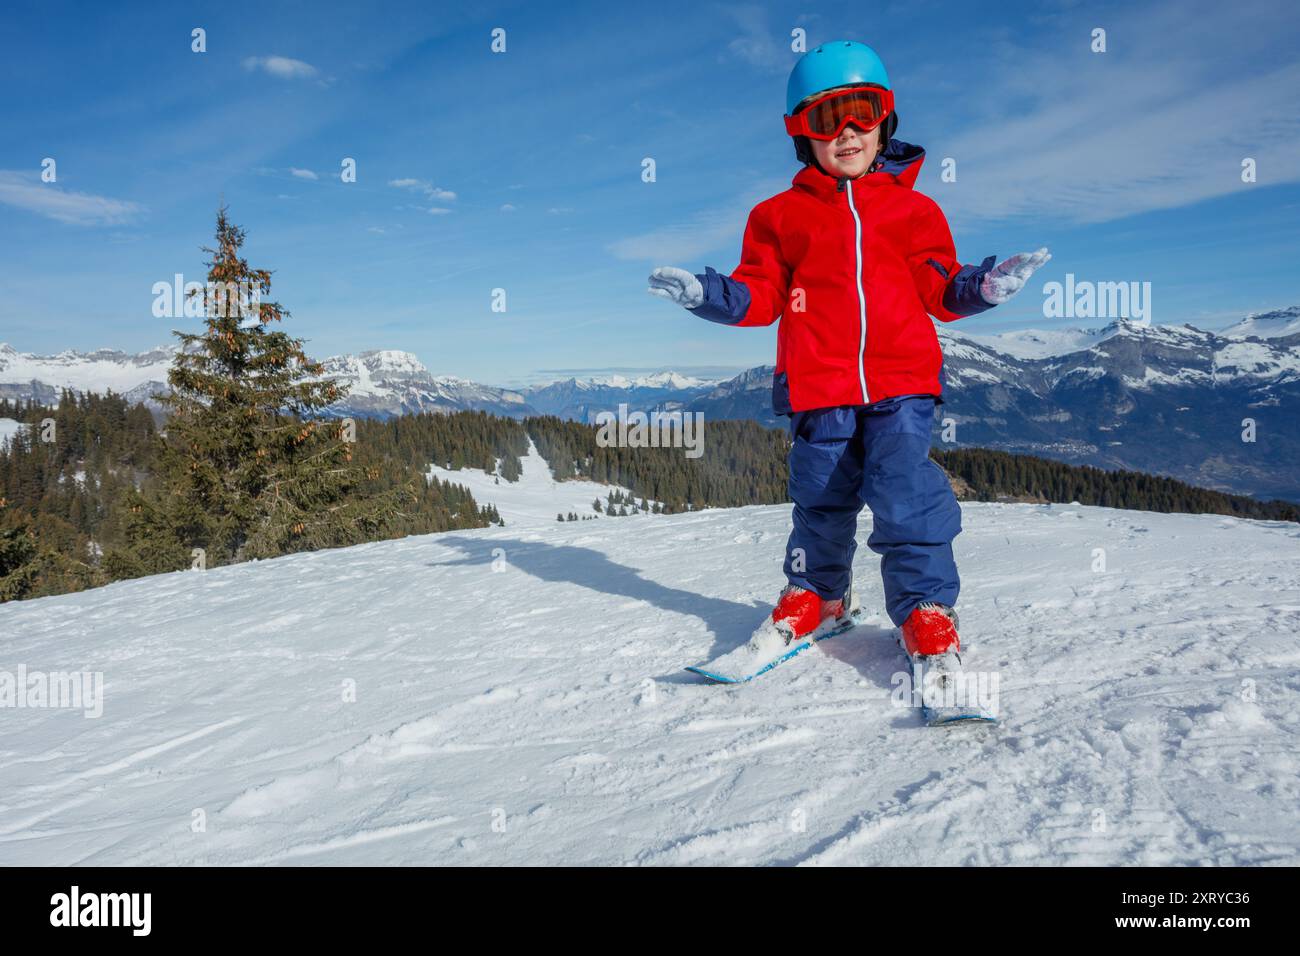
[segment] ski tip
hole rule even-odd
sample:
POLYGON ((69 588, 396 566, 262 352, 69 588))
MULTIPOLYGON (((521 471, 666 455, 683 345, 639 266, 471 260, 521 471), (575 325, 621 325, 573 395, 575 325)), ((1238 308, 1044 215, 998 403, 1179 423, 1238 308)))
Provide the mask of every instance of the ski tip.
POLYGON ((685 670, 702 677, 713 683, 724 684, 733 684, 742 682, 736 679, 713 673, 696 666, 686 666, 685 670))

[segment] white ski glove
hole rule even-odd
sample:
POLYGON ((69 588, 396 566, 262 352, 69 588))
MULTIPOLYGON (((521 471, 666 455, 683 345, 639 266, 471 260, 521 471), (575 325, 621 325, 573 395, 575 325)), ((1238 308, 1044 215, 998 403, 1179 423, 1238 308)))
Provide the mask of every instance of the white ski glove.
POLYGON ((1031 253, 1017 254, 997 265, 984 276, 980 288, 981 295, 989 305, 1001 305, 1016 295, 1034 272, 1052 258, 1046 247, 1031 253))
POLYGON ((649 278, 648 293, 668 299, 687 309, 696 308, 704 302, 703 287, 695 275, 683 269, 672 267, 660 267, 653 270, 649 278))

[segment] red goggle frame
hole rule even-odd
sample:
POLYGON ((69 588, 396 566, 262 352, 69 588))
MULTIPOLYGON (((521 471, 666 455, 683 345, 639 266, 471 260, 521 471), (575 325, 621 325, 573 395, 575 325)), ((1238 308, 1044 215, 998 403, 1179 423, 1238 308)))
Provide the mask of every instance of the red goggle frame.
POLYGON ((791 136, 803 136, 827 141, 836 139, 849 123, 853 123, 867 132, 879 125, 894 109, 893 91, 872 87, 861 87, 834 92, 815 101, 795 115, 784 117, 787 131, 791 136))

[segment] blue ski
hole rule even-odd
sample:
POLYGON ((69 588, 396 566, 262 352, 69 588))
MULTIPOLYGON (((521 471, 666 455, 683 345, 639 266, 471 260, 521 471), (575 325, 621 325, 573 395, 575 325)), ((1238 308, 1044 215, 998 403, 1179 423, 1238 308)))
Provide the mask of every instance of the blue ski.
POLYGON ((960 658, 956 653, 935 656, 909 655, 908 659, 912 667, 913 699, 917 701, 924 721, 929 726, 944 726, 963 723, 977 723, 998 724, 998 717, 978 699, 976 676, 964 674, 960 658), (977 698, 973 703, 969 700, 973 695, 977 698))
POLYGON ((748 682, 766 673, 783 663, 801 654, 816 643, 844 633, 866 620, 861 610, 852 613, 845 619, 798 643, 787 645, 776 652, 776 656, 770 657, 761 653, 747 654, 748 647, 739 648, 710 663, 697 666, 687 666, 686 670, 719 684, 736 684, 748 682))

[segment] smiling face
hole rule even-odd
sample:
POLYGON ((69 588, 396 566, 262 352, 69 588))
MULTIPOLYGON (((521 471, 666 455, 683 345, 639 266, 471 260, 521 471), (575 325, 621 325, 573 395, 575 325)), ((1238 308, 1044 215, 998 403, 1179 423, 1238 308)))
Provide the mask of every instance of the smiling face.
POLYGON ((868 132, 863 132, 850 122, 835 140, 829 141, 810 139, 813 154, 821 168, 832 176, 856 179, 868 170, 880 150, 881 125, 868 132))

